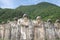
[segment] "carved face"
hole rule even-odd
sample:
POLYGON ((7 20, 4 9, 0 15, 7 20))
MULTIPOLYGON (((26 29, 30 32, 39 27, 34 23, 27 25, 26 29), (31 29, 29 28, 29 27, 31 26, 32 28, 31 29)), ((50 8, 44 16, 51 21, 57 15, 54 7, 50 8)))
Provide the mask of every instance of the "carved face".
POLYGON ((36 20, 38 24, 41 22, 41 16, 37 16, 36 20))
POLYGON ((35 20, 34 23, 35 28, 36 27, 40 27, 41 25, 41 21, 39 20, 35 20))
POLYGON ((24 21, 27 22, 28 20, 28 18, 26 17, 24 17, 24 21))
POLYGON ((60 30, 60 23, 55 23, 56 28, 59 28, 60 30))
POLYGON ((21 20, 21 25, 24 26, 28 26, 29 24, 29 19, 27 19, 26 17, 21 20))
POLYGON ((40 20, 36 20, 38 24, 42 21, 40 20))

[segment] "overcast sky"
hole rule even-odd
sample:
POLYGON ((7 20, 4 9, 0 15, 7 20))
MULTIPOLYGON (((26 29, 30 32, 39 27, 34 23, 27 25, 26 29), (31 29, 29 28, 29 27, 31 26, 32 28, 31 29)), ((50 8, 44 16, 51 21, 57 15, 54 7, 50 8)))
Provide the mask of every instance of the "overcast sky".
POLYGON ((15 8, 22 5, 31 5, 36 4, 42 2, 47 2, 55 4, 59 6, 60 6, 60 0, 0 0, 0 7, 3 8, 15 8))

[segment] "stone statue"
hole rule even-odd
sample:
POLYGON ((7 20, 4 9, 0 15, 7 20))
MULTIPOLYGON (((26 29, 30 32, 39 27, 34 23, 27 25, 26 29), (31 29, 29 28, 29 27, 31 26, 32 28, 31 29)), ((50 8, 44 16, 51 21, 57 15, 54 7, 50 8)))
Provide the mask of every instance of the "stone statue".
POLYGON ((31 40, 32 39, 31 34, 32 36, 32 26, 33 28, 31 21, 26 13, 25 15, 24 13, 23 17, 18 20, 18 24, 20 24, 21 29, 20 27, 21 31, 21 36, 20 40, 31 40))
POLYGON ((9 22, 10 26, 10 32, 11 40, 17 40, 18 30, 17 19, 14 19, 14 21, 11 21, 9 22))
POLYGON ((0 39, 3 40, 3 34, 4 30, 3 32, 4 28, 2 24, 0 24, 0 39))
POLYGON ((43 23, 43 21, 42 21, 40 16, 37 16, 36 20, 33 21, 34 25, 34 40, 45 40, 45 33, 43 23))
POLYGON ((54 24, 55 26, 56 38, 56 39, 60 39, 60 20, 58 18, 54 24))
POLYGON ((54 25, 51 20, 52 19, 48 19, 46 23, 45 22, 46 34, 46 39, 49 40, 55 40, 55 32, 54 25))

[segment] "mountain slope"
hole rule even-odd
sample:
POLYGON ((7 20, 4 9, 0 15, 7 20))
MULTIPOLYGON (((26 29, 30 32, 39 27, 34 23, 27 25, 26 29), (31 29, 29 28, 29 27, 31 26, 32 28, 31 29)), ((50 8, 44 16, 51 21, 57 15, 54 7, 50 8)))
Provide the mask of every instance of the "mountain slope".
POLYGON ((20 17, 25 13, 27 13, 28 14, 30 18, 35 19, 37 17, 35 16, 39 16, 38 15, 42 17, 42 19, 46 21, 48 18, 51 18, 53 22, 54 21, 57 19, 60 19, 59 16, 60 18, 60 7, 54 4, 53 4, 46 2, 42 2, 40 3, 39 3, 35 5, 23 6, 19 6, 18 8, 14 9, 1 9, 0 12, 0 22, 4 21, 11 20, 15 17, 21 18, 20 17))
POLYGON ((59 19, 60 15, 60 10, 59 12, 60 8, 60 7, 57 6, 53 4, 45 2, 43 2, 36 5, 28 6, 22 6, 17 8, 17 10, 20 10, 24 12, 29 14, 31 18, 34 18, 39 15, 42 16, 43 19, 46 20, 49 18, 51 18, 53 20, 59 19))

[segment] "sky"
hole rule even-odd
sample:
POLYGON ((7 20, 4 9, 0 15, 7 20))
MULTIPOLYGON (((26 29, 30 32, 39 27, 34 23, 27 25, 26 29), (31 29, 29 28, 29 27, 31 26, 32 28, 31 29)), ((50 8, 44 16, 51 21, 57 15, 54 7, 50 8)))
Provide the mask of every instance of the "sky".
POLYGON ((55 4, 59 6, 60 6, 60 0, 0 0, 0 8, 14 8, 12 9, 19 7, 17 6, 26 5, 34 5, 41 2, 47 2, 55 4))

